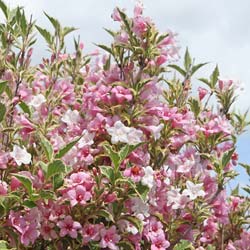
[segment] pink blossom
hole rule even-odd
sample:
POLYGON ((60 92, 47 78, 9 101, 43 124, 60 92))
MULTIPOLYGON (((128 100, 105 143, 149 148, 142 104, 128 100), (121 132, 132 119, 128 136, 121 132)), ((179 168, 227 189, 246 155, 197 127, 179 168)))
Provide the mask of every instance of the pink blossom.
POLYGON ((130 101, 132 100, 132 96, 131 91, 121 86, 117 86, 113 88, 112 87, 111 94, 111 100, 113 100, 113 102, 117 102, 119 104, 123 103, 125 101, 130 101))
POLYGON ((45 240, 52 240, 57 238, 58 237, 56 231, 54 230, 55 226, 54 224, 48 221, 46 221, 42 224, 41 229, 40 231, 42 236, 45 240))
POLYGON ((144 175, 144 171, 143 168, 135 165, 136 166, 134 166, 130 168, 125 169, 124 174, 123 172, 124 176, 129 177, 135 182, 139 182, 144 175))
POLYGON ((100 239, 100 231, 103 227, 103 225, 101 224, 87 224, 83 227, 82 231, 83 243, 85 246, 88 242, 93 241, 99 241, 100 239))
POLYGON ((8 185, 5 181, 1 181, 0 179, 0 196, 2 196, 7 195, 8 191, 8 185))
POLYGON ((199 96, 200 101, 207 95, 208 91, 207 89, 200 87, 198 88, 199 96))
POLYGON ((113 11, 112 15, 110 16, 112 17, 114 21, 119 21, 120 23, 121 19, 120 14, 118 10, 118 8, 115 8, 113 11))
POLYGON ((140 16, 136 16, 133 20, 133 30, 136 35, 140 37, 141 36, 147 31, 148 24, 146 19, 144 17, 140 16))
POLYGON ((151 250, 163 250, 167 249, 170 245, 169 241, 166 240, 164 234, 159 234, 157 237, 153 238, 151 248, 151 250))
POLYGON ((72 207, 76 205, 76 204, 80 204, 82 205, 86 204, 87 201, 91 199, 92 195, 90 192, 86 191, 86 189, 85 187, 81 185, 78 185, 74 188, 73 188, 67 192, 67 195, 70 200, 70 203, 72 207))
POLYGON ((60 237, 64 237, 64 236, 68 235, 73 238, 77 238, 78 229, 79 231, 82 228, 79 222, 73 221, 72 217, 68 215, 68 216, 65 217, 64 220, 58 222, 57 225, 60 229, 60 237))
POLYGON ((21 235, 21 242, 24 246, 28 246, 30 243, 33 244, 40 234, 41 233, 37 230, 36 225, 35 223, 30 223, 32 224, 27 225, 23 231, 21 235))
POLYGON ((117 250, 119 249, 117 245, 116 244, 120 241, 121 237, 117 232, 115 226, 112 226, 108 229, 104 228, 100 230, 101 239, 100 243, 100 247, 103 248, 107 248, 113 250, 117 250))

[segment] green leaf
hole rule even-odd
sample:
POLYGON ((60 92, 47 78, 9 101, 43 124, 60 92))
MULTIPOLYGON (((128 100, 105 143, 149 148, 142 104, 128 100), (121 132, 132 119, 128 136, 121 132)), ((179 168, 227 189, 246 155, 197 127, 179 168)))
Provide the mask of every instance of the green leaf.
POLYGON ((71 142, 59 150, 57 154, 56 153, 55 158, 61 158, 68 152, 72 149, 75 144, 76 146, 76 144, 80 139, 81 137, 71 142))
MULTIPOLYGON (((2 240, 0 240, 0 250, 8 250, 9 248, 8 247, 8 243, 6 241, 2 240)), ((0 3, 1 3, 1 2, 0 1, 0 3)))
POLYGON ((119 249, 124 250, 134 250, 135 249, 133 245, 128 241, 122 240, 124 241, 120 241, 117 245, 119 246, 119 249))
POLYGON ((42 28, 36 25, 35 26, 39 32, 44 38, 49 45, 53 44, 52 43, 52 38, 50 32, 45 29, 42 28))
POLYGON ((0 103, 0 122, 2 122, 6 113, 6 108, 4 104, 0 103))
POLYGON ((0 7, 3 13, 6 18, 7 20, 8 18, 8 9, 5 3, 3 2, 5 1, 0 0, 0 7))
POLYGON ((246 171, 249 176, 250 176, 250 165, 242 163, 239 163, 239 165, 243 167, 243 169, 244 167, 246 171))
POLYGON ((211 76, 210 77, 211 83, 211 87, 214 88, 218 80, 219 74, 219 69, 217 64, 211 76))
POLYGON ((41 198, 46 199, 55 199, 55 193, 53 191, 47 190, 41 190, 39 194, 41 198))
POLYGON ((229 162, 230 161, 233 154, 235 150, 235 148, 232 149, 228 152, 223 154, 222 161, 222 166, 223 168, 226 167, 229 162))
POLYGON ((30 117, 31 116, 31 112, 28 105, 24 102, 20 102, 19 105, 24 112, 25 114, 26 112, 29 116, 30 117))
POLYGON ((26 200, 23 202, 23 206, 25 206, 29 208, 31 208, 36 207, 36 203, 34 201, 30 200, 26 200))
POLYGON ((143 231, 143 224, 141 220, 136 217, 131 216, 127 215, 125 215, 120 218, 128 221, 135 226, 140 233, 143 231))
POLYGON ((211 85, 208 79, 203 78, 199 78, 198 80, 204 83, 210 87, 211 87, 211 85))
POLYGON ((48 167, 49 166, 45 163, 41 161, 39 161, 39 165, 40 165, 45 175, 47 175, 48 167))
POLYGON ((119 168, 120 160, 119 154, 112 149, 111 145, 107 144, 104 144, 103 146, 106 152, 110 158, 112 162, 113 163, 116 170, 119 168))
POLYGON ((77 30, 76 28, 72 27, 64 27, 63 30, 63 36, 65 36, 74 31, 77 30))
POLYGON ((66 169, 65 165, 64 164, 61 160, 54 160, 53 162, 48 165, 47 176, 46 175, 47 179, 48 179, 53 176, 57 175, 58 174, 65 173, 66 169))
POLYGON ((108 220, 114 222, 114 219, 112 214, 106 210, 103 209, 99 210, 94 214, 100 216, 107 219, 108 220))
POLYGON ((114 173, 114 169, 112 167, 108 166, 100 166, 101 173, 110 180, 111 184, 114 184, 115 178, 114 173))
POLYGON ((0 84, 0 95, 5 91, 8 81, 1 81, 0 84))
POLYGON ((53 148, 51 144, 47 138, 41 134, 39 136, 41 141, 41 145, 43 149, 48 160, 49 161, 51 161, 53 156, 53 148))
POLYGON ((60 24, 58 20, 50 16, 45 12, 44 13, 51 23, 57 32, 59 32, 61 28, 60 24))
POLYGON ((109 29, 105 28, 103 29, 113 37, 116 35, 116 32, 113 31, 109 29))
POLYGON ((234 196, 238 196, 239 194, 239 184, 232 190, 231 195, 234 196))
POLYGON ((206 65, 207 64, 209 63, 200 63, 202 64, 198 64, 193 66, 191 71, 191 75, 192 75, 202 67, 206 65))
POLYGON ((140 143, 136 145, 128 145, 128 144, 121 148, 121 149, 118 154, 119 154, 120 162, 121 163, 130 153, 143 144, 144 143, 140 143))
POLYGON ((32 183, 31 179, 26 176, 19 174, 13 174, 13 176, 15 176, 23 185, 27 190, 30 195, 32 194, 33 190, 32 183))
POLYGON ((192 63, 192 60, 189 53, 188 48, 186 48, 186 50, 184 58, 184 66, 187 72, 188 71, 189 71, 190 68, 192 63))
POLYGON ((111 48, 105 45, 99 44, 97 44, 95 45, 102 49, 106 51, 112 55, 113 55, 113 52, 111 48))
POLYGON ((192 110, 196 118, 197 116, 198 118, 199 113, 200 115, 201 110, 201 106, 199 101, 198 100, 191 97, 189 100, 189 106, 190 104, 191 112, 192 110))
POLYGON ((182 76, 186 76, 186 71, 177 65, 176 65, 170 64, 172 65, 168 65, 168 67, 172 68, 179 72, 182 76))
POLYGON ((63 185, 64 181, 64 175, 62 174, 58 174, 52 177, 53 188, 55 191, 61 187, 63 185))
POLYGON ((176 245, 175 246, 173 249, 174 250, 192 250, 195 248, 191 245, 193 244, 187 240, 180 240, 180 242, 176 245))
POLYGON ((145 202, 147 199, 148 192, 150 191, 149 187, 144 185, 140 183, 138 185, 137 183, 136 189, 137 191, 140 195, 145 202))

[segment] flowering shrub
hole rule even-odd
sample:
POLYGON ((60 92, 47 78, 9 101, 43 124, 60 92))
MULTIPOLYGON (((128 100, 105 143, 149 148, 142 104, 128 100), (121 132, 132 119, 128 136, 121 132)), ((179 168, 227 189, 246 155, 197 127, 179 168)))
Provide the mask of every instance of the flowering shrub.
MULTIPOLYGON (((235 102, 237 85, 234 81, 221 78, 217 66, 208 79, 204 78, 199 79, 202 85, 195 89, 192 85, 192 76, 207 63, 195 64, 187 50, 185 54, 183 67, 174 64, 179 57, 175 33, 160 33, 150 18, 144 17, 142 3, 136 3, 132 19, 122 10, 116 7, 111 17, 121 25, 118 31, 105 30, 114 38, 111 46, 97 45, 107 53, 84 54, 84 46, 80 41, 74 40, 75 52, 70 54, 65 51, 64 37, 75 28, 64 27, 54 18, 46 14, 54 29, 54 33, 36 25, 32 19, 26 19, 23 8, 10 9, 0 0, 0 6, 6 21, 0 25, 1 42, 0 57, 0 236, 0 249, 122 249, 181 250, 250 249, 249 214, 249 198, 240 194, 238 187, 230 193, 226 189, 226 184, 237 175, 234 167, 239 163, 236 149, 237 135, 241 134, 247 125, 246 116, 232 112, 231 106, 235 102), (36 66, 31 66, 32 47, 35 43, 35 29, 46 41, 51 55, 36 66)), ((249 175, 250 165, 242 164, 249 175)), ((249 193, 250 188, 245 186, 245 191, 249 193)))

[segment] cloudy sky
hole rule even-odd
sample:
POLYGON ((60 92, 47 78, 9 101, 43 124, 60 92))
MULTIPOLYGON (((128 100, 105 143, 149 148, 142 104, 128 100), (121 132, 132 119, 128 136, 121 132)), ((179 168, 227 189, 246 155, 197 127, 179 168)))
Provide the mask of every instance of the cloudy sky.
MULTIPOLYGON (((196 62, 212 62, 202 72, 207 76, 209 75, 216 63, 218 63, 222 77, 227 77, 240 80, 245 85, 245 91, 241 93, 238 103, 238 107, 243 111, 250 107, 250 24, 250 7, 249 0, 211 0, 207 1, 195 0, 144 0, 145 9, 145 13, 152 18, 161 31, 165 31, 171 29, 179 34, 178 39, 182 48, 181 53, 182 56, 187 45, 192 56, 196 58, 196 62)), ((110 16, 115 6, 125 8, 129 11, 133 10, 134 1, 130 0, 38 0, 5 0, 10 6, 14 6, 18 4, 24 6, 27 12, 33 15, 39 25, 45 27, 49 27, 49 24, 42 12, 44 11, 55 17, 65 26, 73 26, 80 29, 74 33, 76 37, 80 35, 87 51, 95 50, 93 43, 109 43, 109 37, 102 28, 105 27, 111 28, 116 26, 112 21, 110 16)), ((241 161, 246 161, 250 164, 250 133, 241 136, 239 143, 238 150, 241 156, 241 161)), ((44 54, 45 46, 42 39, 38 39, 39 45, 36 49, 35 54, 37 60, 44 54)), ((247 183, 247 178, 241 177, 247 183)))

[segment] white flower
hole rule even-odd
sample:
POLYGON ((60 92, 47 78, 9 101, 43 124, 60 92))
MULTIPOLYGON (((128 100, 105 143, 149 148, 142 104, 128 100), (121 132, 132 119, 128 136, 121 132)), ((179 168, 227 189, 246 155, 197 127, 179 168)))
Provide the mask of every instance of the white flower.
POLYGON ((186 159, 183 164, 180 164, 177 168, 177 172, 180 173, 186 173, 190 172, 191 169, 195 164, 196 163, 194 159, 186 159))
POLYGON ((205 196, 205 192, 203 190, 203 185, 202 183, 198 184, 194 184, 193 182, 189 181, 187 181, 186 184, 187 190, 186 188, 183 192, 184 195, 188 196, 190 200, 194 200, 198 197, 200 196, 203 197, 205 196))
POLYGON ((34 108, 38 108, 42 105, 41 104, 46 102, 46 98, 43 96, 45 95, 39 94, 35 96, 33 96, 33 97, 29 103, 29 105, 33 106, 34 108))
POLYGON ((94 143, 93 138, 94 140, 95 134, 93 133, 89 133, 88 130, 85 129, 82 134, 82 138, 79 141, 78 146, 79 148, 83 148, 85 146, 90 146, 94 143))
POLYGON ((16 145, 14 145, 13 150, 14 151, 10 152, 10 156, 15 160, 18 166, 22 165, 23 164, 29 164, 31 161, 31 154, 27 152, 26 148, 22 148, 16 145))
POLYGON ((161 130, 163 129, 164 125, 165 124, 160 123, 162 124, 160 124, 157 126, 148 126, 148 128, 151 132, 155 140, 158 140, 160 138, 161 134, 161 130))
POLYGON ((136 197, 132 198, 131 199, 131 200, 133 204, 131 207, 132 210, 138 218, 138 216, 140 217, 144 217, 142 218, 150 216, 149 211, 149 207, 147 203, 143 202, 140 198, 136 197))
POLYGON ((138 229, 133 225, 131 223, 127 222, 127 227, 126 228, 127 232, 132 233, 134 235, 136 235, 138 233, 138 229))
POLYGON ((154 185, 154 171, 151 166, 148 166, 144 168, 144 175, 141 180, 142 184, 147 186, 151 189, 154 185))
POLYGON ((124 125, 121 121, 116 121, 113 127, 106 127, 107 131, 111 137, 111 142, 114 144, 121 142, 126 143, 130 145, 135 145, 141 142, 141 138, 143 134, 142 131, 136 129, 132 127, 128 127, 124 125))
POLYGON ((189 200, 189 198, 187 196, 180 193, 180 189, 173 189, 167 192, 167 206, 172 206, 172 209, 180 209, 184 208, 186 204, 189 200))
POLYGON ((133 128, 129 128, 129 133, 128 131, 127 136, 128 144, 131 145, 136 145, 142 142, 141 137, 143 136, 143 132, 140 130, 138 130, 132 127, 133 128))
POLYGON ((76 124, 79 120, 80 119, 79 112, 76 110, 67 110, 66 112, 61 119, 61 120, 69 126, 73 124, 76 124))

